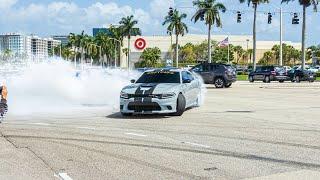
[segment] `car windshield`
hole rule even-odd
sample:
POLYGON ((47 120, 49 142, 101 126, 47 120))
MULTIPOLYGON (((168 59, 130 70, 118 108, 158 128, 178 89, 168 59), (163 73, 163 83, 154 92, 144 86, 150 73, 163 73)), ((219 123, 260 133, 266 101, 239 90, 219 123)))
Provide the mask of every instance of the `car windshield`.
POLYGON ((147 72, 142 75, 137 81, 136 83, 180 83, 180 74, 179 72, 165 71, 153 71, 151 72, 147 72))

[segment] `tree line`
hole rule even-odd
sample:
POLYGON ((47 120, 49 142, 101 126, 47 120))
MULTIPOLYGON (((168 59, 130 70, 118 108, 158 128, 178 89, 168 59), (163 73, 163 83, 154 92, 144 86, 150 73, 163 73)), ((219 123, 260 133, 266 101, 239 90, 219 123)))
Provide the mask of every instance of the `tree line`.
MULTIPOLYGON (((72 48, 74 53, 74 57, 80 56, 81 63, 86 56, 94 60, 100 50, 103 57, 102 63, 113 64, 117 63, 115 54, 117 51, 111 50, 118 45, 111 38, 119 40, 122 47, 123 37, 128 37, 128 47, 123 50, 127 57, 128 67, 130 60, 130 40, 134 26, 138 24, 138 21, 134 20, 133 16, 129 16, 122 19, 119 23, 121 24, 120 28, 113 28, 117 32, 116 38, 114 34, 110 35, 103 34, 95 38, 91 38, 83 33, 79 35, 70 34, 70 45, 72 48)), ((196 9, 195 13, 190 19, 195 23, 202 21, 208 28, 207 54, 204 58, 209 62, 223 54, 223 49, 217 48, 213 49, 211 37, 212 27, 222 28, 222 24, 221 13, 225 13, 227 9, 223 4, 218 2, 215 0, 194 0, 193 5, 196 9)), ((167 16, 164 19, 163 25, 167 27, 167 32, 170 36, 175 35, 177 46, 174 47, 175 51, 174 56, 176 66, 178 66, 179 58, 184 58, 179 53, 186 53, 192 49, 190 44, 184 49, 179 49, 179 36, 183 36, 188 32, 188 28, 185 22, 187 16, 185 13, 181 13, 176 9, 170 9, 167 16)), ((313 7, 314 11, 317 11, 317 7, 319 0, 298 0, 299 4, 302 6, 303 10, 302 37, 302 46, 301 53, 291 50, 295 54, 290 57, 290 62, 300 58, 300 59, 304 68, 306 57, 305 39, 306 19, 307 21, 306 12, 307 8, 311 6, 313 7)), ((256 57, 256 26, 258 7, 262 4, 266 4, 270 2, 270 0, 239 0, 240 3, 247 3, 249 7, 251 4, 254 10, 253 17, 253 48, 250 52, 246 52, 247 56, 250 53, 254 70, 257 62, 256 57)), ((276 50, 271 50, 270 52, 266 52, 261 62, 265 63, 272 59, 277 57, 278 55, 271 56, 271 54, 278 53, 276 50)), ((238 46, 237 48, 231 50, 237 52, 233 58, 237 58, 237 62, 242 58, 243 60, 243 54, 238 46)), ((72 52, 65 50, 62 54, 65 56, 72 55, 72 52)), ((288 3, 292 1, 298 1, 296 0, 281 0, 281 3, 288 3)), ((190 55, 186 58, 191 60, 190 55)), ((140 31, 135 34, 140 35, 140 31)), ((146 59, 143 55, 141 59, 146 59)), ((117 54, 120 55, 120 49, 117 54)), ((151 51, 155 53, 160 51, 151 51)), ((150 49, 148 49, 148 53, 150 53, 150 49)))

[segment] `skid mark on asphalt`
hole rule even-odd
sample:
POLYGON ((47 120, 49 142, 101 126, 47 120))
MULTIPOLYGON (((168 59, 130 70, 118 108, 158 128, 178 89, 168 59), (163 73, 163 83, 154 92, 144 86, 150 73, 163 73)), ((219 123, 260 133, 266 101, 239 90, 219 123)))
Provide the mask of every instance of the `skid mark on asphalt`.
MULTIPOLYGON (((144 144, 128 143, 122 142, 104 141, 84 139, 68 138, 40 137, 42 136, 29 136, 9 135, 3 136, 7 138, 34 139, 39 139, 49 141, 47 140, 68 141, 84 142, 99 143, 106 144, 119 145, 135 147, 140 147, 158 149, 169 150, 183 152, 189 152, 194 153, 211 155, 227 157, 250 160, 262 161, 280 164, 294 167, 305 168, 309 168, 320 169, 320 164, 313 163, 303 162, 292 160, 281 159, 269 157, 259 156, 259 155, 243 153, 224 150, 212 148, 208 148, 205 150, 192 149, 186 148, 174 147, 155 145, 144 144)), ((81 146, 82 147, 92 151, 96 151, 101 152, 101 151, 93 149, 88 148, 81 146)), ((57 142, 63 144, 67 144, 69 143, 57 142)))

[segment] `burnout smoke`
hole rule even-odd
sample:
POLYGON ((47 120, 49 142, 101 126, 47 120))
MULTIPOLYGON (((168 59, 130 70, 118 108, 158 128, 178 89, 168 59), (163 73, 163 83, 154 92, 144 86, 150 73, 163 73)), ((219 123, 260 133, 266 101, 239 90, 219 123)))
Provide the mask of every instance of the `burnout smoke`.
POLYGON ((97 107, 101 107, 105 108, 106 112, 118 109, 119 97, 119 93, 122 87, 130 83, 130 79, 136 77, 138 73, 133 72, 129 73, 127 71, 118 69, 103 69, 99 67, 88 67, 81 71, 76 70, 71 63, 61 60, 50 60, 50 61, 39 63, 31 63, 23 68, 13 72, 7 68, 7 72, 1 72, 5 74, 5 82, 8 87, 9 93, 8 100, 9 110, 9 114, 16 115, 21 115, 37 113, 55 113, 66 112, 76 109, 97 107))

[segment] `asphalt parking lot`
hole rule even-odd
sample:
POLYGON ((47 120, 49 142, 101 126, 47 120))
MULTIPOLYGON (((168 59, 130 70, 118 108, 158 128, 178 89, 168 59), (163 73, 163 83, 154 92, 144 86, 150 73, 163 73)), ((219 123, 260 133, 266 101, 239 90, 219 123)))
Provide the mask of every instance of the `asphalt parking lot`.
POLYGON ((91 108, 90 111, 81 110, 67 114, 42 114, 25 117, 9 115, 6 121, 0 125, 0 179, 121 179, 244 179, 248 178, 303 179, 319 179, 320 163, 320 83, 269 83, 271 84, 239 82, 229 89, 216 89, 212 86, 208 86, 204 104, 199 108, 190 109, 181 117, 153 116, 140 116, 129 118, 122 118, 120 114, 115 111, 111 113, 106 113, 103 107, 91 108))

